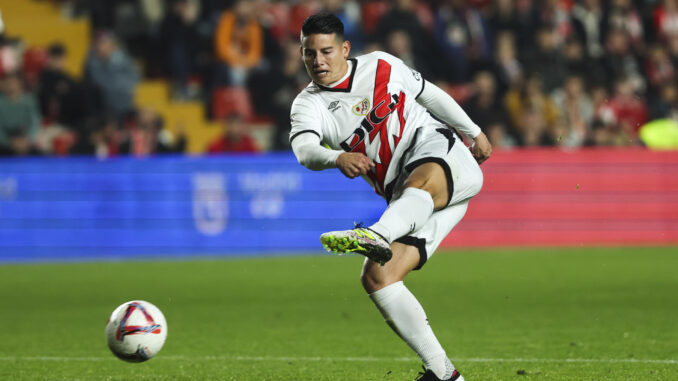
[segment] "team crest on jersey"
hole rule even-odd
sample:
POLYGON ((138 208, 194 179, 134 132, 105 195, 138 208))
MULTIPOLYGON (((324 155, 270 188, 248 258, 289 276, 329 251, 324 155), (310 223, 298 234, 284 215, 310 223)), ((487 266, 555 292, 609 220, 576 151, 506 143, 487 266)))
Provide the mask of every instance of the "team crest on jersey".
POLYGON ((365 98, 357 104, 352 107, 352 109, 353 113, 359 116, 366 116, 370 109, 370 101, 367 99, 369 98, 365 98))

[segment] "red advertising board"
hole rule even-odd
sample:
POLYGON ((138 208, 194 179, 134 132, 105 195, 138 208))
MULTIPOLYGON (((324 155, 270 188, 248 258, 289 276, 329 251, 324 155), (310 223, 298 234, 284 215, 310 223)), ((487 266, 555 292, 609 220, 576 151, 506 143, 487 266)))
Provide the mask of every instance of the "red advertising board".
POLYGON ((466 217, 443 242, 442 246, 564 246, 595 245, 678 245, 678 152, 659 152, 639 149, 593 149, 568 151, 552 149, 499 151, 494 153, 491 159, 482 165, 485 177, 484 187, 480 194, 471 201, 466 217))

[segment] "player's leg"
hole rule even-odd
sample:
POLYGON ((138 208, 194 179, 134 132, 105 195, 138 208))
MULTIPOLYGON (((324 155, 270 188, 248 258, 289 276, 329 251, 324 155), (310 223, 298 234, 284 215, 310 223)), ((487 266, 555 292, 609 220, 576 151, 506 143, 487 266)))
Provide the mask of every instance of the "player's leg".
POLYGON ((396 242, 392 245, 393 259, 382 266, 368 258, 364 262, 361 280, 364 288, 381 313, 387 323, 398 335, 404 341, 417 353, 424 363, 427 371, 423 379, 440 380, 464 380, 456 370, 433 332, 423 308, 416 298, 403 283, 403 279, 411 271, 419 267, 422 261, 419 247, 396 242))
POLYGON ((381 264, 390 260, 392 253, 390 247, 390 243, 403 236, 420 228, 431 216, 434 210, 442 208, 448 205, 450 198, 448 190, 448 179, 440 163, 428 162, 415 167, 403 183, 404 190, 398 198, 390 203, 378 222, 368 228, 358 227, 352 230, 329 232, 321 235, 321 241, 327 250, 338 252, 358 252, 381 264))
POLYGON ((391 243, 399 238, 419 229, 430 217, 434 210, 440 210, 448 205, 451 197, 448 187, 448 179, 442 166, 435 162, 427 162, 415 167, 407 177, 403 185, 404 190, 399 198, 391 202, 378 221, 368 228, 377 233, 391 243))

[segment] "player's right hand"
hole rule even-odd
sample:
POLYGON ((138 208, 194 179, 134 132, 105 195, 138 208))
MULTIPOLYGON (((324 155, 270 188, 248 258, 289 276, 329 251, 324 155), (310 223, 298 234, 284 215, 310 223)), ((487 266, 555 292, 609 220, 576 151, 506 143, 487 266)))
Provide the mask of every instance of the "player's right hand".
POLYGON ((475 139, 470 149, 474 157, 479 164, 481 164, 489 158, 492 152, 492 147, 488 139, 485 134, 481 132, 475 139))
POLYGON ((353 152, 345 152, 340 154, 336 160, 337 168, 346 176, 350 178, 354 178, 361 175, 366 175, 371 169, 375 167, 375 164, 372 159, 361 153, 353 152))

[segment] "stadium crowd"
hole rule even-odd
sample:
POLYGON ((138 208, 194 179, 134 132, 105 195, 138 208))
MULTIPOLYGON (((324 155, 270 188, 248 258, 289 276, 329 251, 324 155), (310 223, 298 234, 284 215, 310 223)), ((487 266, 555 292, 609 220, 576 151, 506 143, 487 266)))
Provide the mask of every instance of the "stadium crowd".
POLYGON ((69 53, 58 40, 45 51, 26 47, 0 29, 0 153, 5 155, 94 154, 101 156, 121 154, 145 155, 186 150, 186 138, 181 134, 174 136, 164 128, 162 118, 152 109, 136 109, 133 103, 134 87, 144 78, 167 78, 171 83, 174 100, 204 102, 211 118, 224 117, 233 125, 221 139, 204 148, 210 152, 258 150, 248 133, 248 123, 254 120, 268 122, 273 130, 270 147, 275 150, 288 150, 289 109, 295 95, 310 82, 299 56, 299 29, 306 16, 323 9, 336 13, 345 24, 346 38, 352 42, 352 56, 380 49, 395 55, 450 93, 485 132, 496 148, 543 146, 643 146, 637 130, 652 120, 678 120, 678 0, 413 0, 379 1, 302 0, 294 1, 252 0, 112 0, 106 1, 56 0, 71 17, 88 17, 93 27, 92 48, 83 66, 83 79, 75 79, 64 70, 64 57, 69 53), (251 100, 252 116, 236 111, 225 116, 215 111, 214 95, 225 89, 236 89, 251 100))

